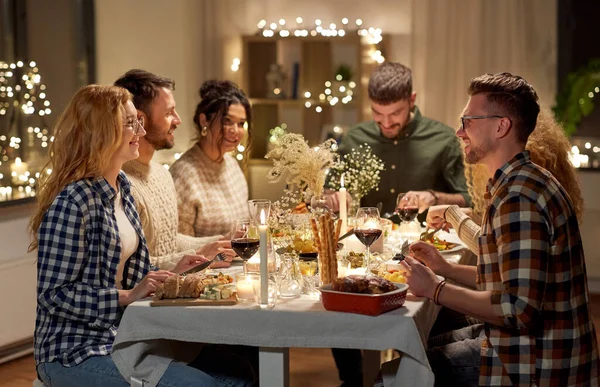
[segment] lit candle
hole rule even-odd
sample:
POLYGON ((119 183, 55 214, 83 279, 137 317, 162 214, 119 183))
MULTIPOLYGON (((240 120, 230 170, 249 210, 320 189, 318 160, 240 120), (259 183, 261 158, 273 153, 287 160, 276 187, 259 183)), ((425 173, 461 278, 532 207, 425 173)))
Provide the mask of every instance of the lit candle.
POLYGON ((237 277, 236 286, 237 295, 239 300, 244 301, 254 301, 254 288, 253 283, 257 280, 250 277, 252 276, 245 276, 242 274, 237 277))
POLYGON ((260 214, 259 236, 260 250, 260 278, 261 282, 260 293, 260 303, 261 307, 268 307, 268 262, 267 239, 267 234, 266 215, 264 209, 261 209, 260 214))
POLYGON ((347 233, 347 206, 346 189, 344 185, 344 174, 342 174, 340 182, 340 189, 338 193, 339 203, 339 216, 342 222, 341 229, 341 233, 347 233))
POLYGON ((10 166, 11 171, 11 175, 13 184, 17 185, 22 184, 23 181, 19 179, 22 176, 28 171, 28 166, 26 162, 22 162, 20 158, 18 156, 13 164, 10 166))

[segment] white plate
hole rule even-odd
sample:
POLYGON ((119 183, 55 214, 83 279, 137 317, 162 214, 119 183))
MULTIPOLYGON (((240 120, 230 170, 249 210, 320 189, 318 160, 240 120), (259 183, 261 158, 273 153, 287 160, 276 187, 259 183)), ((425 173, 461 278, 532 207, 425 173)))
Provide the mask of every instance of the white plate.
POLYGON ((466 247, 462 242, 454 230, 452 228, 451 232, 446 232, 442 230, 438 232, 435 236, 439 237, 438 238, 447 242, 456 244, 456 246, 450 249, 439 252, 444 255, 447 254, 452 254, 462 250, 466 248, 466 247))

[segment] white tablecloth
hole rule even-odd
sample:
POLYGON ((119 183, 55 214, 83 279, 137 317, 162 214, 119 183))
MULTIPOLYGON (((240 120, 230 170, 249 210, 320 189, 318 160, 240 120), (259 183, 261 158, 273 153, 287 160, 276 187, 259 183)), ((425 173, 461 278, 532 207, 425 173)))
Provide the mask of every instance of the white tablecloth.
POLYGON ((256 305, 240 304, 235 306, 201 307, 150 307, 149 300, 139 301, 128 306, 123 317, 113 349, 112 356, 121 374, 128 380, 132 377, 145 380, 149 386, 155 386, 175 354, 180 358, 188 358, 194 354, 194 346, 188 343, 209 343, 232 344, 279 348, 302 347, 325 348, 355 348, 373 350, 397 349, 403 353, 394 386, 433 386, 434 378, 428 362, 423 344, 435 320, 439 309, 430 301, 409 295, 404 307, 376 317, 326 311, 320 301, 306 296, 293 300, 279 301, 273 310, 259 310, 256 305), (186 342, 186 354, 178 352, 177 343, 172 341, 186 342))

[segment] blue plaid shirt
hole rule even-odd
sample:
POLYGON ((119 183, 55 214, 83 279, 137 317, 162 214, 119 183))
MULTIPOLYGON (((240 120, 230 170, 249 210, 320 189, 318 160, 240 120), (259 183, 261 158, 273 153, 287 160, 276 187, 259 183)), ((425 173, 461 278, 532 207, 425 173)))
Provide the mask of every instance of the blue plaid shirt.
MULTIPOLYGON (((83 179, 67 185, 57 196, 46 213, 38 231, 38 260, 37 311, 34 352, 36 364, 57 360, 65 366, 73 366, 92 356, 109 355, 123 310, 119 305, 116 284, 117 269, 121 254, 121 245, 115 216, 114 201, 117 193, 103 177, 95 179, 83 179)), ((136 251, 125 263, 122 285, 124 289, 130 289, 140 282, 147 272, 154 269, 150 264, 148 251, 140 222, 130 190, 130 183, 122 171, 118 177, 125 214, 138 234, 140 242, 136 251)))

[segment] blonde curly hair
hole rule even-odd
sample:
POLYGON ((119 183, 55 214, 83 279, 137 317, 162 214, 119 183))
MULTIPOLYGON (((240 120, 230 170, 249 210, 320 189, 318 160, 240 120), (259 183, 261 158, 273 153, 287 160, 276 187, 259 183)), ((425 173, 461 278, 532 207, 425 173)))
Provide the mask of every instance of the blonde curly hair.
MULTIPOLYGON (((579 224, 583 218, 583 200, 575 170, 568 158, 571 145, 562 128, 556 121, 550 111, 544 109, 538 116, 536 127, 529 137, 525 148, 530 151, 532 161, 551 172, 565 189, 572 201, 579 224)), ((481 164, 465 164, 465 172, 469 193, 471 197, 475 213, 482 215, 485 208, 484 194, 489 177, 486 167, 481 164)))

